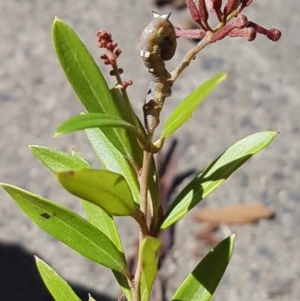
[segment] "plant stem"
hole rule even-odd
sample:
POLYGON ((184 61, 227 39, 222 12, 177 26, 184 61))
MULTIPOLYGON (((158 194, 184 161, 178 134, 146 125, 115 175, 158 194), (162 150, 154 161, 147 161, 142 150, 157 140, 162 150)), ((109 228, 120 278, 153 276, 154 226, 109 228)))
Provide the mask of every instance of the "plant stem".
POLYGON ((147 207, 148 201, 148 194, 149 176, 150 166, 153 154, 146 150, 143 153, 143 163, 140 178, 140 194, 141 200, 140 205, 140 209, 144 214, 147 218, 148 205, 147 207))
MULTIPOLYGON (((143 215, 145 219, 145 225, 140 224, 139 235, 139 245, 140 247, 144 238, 149 232, 149 223, 147 219, 148 207, 148 193, 149 177, 149 173, 151 165, 151 162, 153 154, 150 152, 145 150, 143 153, 143 161, 141 173, 139 178, 140 186, 140 210, 143 215)), ((139 254, 136 268, 134 282, 133 301, 140 301, 141 296, 140 295, 140 285, 142 268, 142 264, 141 259, 139 254)))
POLYGON ((140 231, 143 235, 143 237, 148 235, 149 233, 149 228, 147 224, 147 220, 145 216, 141 211, 140 209, 136 209, 132 216, 137 222, 139 225, 140 231))
MULTIPOLYGON (((145 231, 145 227, 144 222, 142 228, 140 223, 139 236, 139 246, 141 246, 142 242, 145 237, 149 232, 149 225, 151 225, 151 220, 149 222, 148 213, 148 201, 149 179, 149 175, 153 153, 146 149, 143 153, 143 160, 142 169, 139 177, 140 191, 140 209, 141 213, 145 218, 147 231, 145 231)), ((181 73, 190 63, 191 61, 196 55, 199 52, 212 41, 213 33, 208 32, 202 40, 192 49, 186 54, 180 63, 177 67, 171 74, 171 78, 169 82, 171 82, 171 86, 176 79, 181 73)), ((141 296, 140 285, 141 281, 142 265, 142 260, 139 252, 136 270, 134 280, 134 285, 132 288, 133 297, 133 301, 140 301, 141 296)), ((148 141, 152 144, 153 132, 148 137, 148 141)), ((158 217, 151 216, 151 219, 158 217)))
POLYGON ((170 81, 173 83, 186 67, 188 67, 190 63, 200 51, 213 41, 212 40, 214 33, 210 31, 209 30, 206 34, 199 42, 196 46, 187 52, 181 61, 175 69, 171 72, 171 76, 170 81))
MULTIPOLYGON (((135 273, 134 282, 133 300, 134 301, 140 301, 141 295, 140 285, 142 268, 142 264, 140 256, 140 251, 138 257, 137 265, 135 273)), ((139 246, 140 248, 143 239, 143 235, 140 231, 139 236, 139 246)))

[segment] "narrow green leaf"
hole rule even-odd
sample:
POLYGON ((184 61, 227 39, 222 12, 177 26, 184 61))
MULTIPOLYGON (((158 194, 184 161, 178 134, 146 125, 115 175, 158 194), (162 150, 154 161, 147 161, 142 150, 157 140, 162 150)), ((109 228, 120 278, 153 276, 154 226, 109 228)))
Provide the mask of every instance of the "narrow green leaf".
MULTIPOLYGON (((88 51, 80 39, 70 26, 57 18, 53 22, 52 32, 53 36, 53 41, 56 51, 58 57, 62 67, 69 81, 81 102, 90 113, 101 113, 110 115, 133 124, 142 132, 140 123, 135 115, 127 98, 123 97, 116 87, 110 91, 102 74, 88 51)), ((100 129, 107 140, 117 149, 120 154, 116 164, 118 164, 122 161, 122 157, 129 161, 126 164, 135 162, 140 165, 142 158, 142 151, 139 146, 134 135, 120 128, 111 127, 100 129)), ((105 161, 111 157, 110 153, 100 152, 101 161, 105 161)))
POLYGON ((175 110, 171 113, 163 126, 162 132, 160 138, 163 139, 168 137, 172 134, 185 123, 190 119, 192 114, 198 107, 202 102, 215 88, 218 85, 226 79, 226 74, 218 74, 213 77, 207 81, 193 92, 179 104, 175 110))
MULTIPOLYGON (((56 173, 63 171, 68 171, 72 169, 80 169, 89 168, 90 166, 87 162, 76 153, 70 155, 66 153, 43 146, 31 145, 30 149, 35 156, 53 172, 56 173)), ((123 250, 118 233, 113 218, 109 215, 101 208, 87 201, 83 201, 83 205, 88 218, 90 222, 104 233, 108 237, 114 242, 120 252, 123 252, 123 250)))
MULTIPOLYGON (((74 169, 82 169, 90 167, 89 163, 84 160, 79 154, 73 152, 72 155, 50 148, 43 146, 31 145, 30 149, 35 156, 53 172, 55 173, 63 171, 68 171, 74 169)), ((106 213, 103 209, 87 201, 83 201, 83 205, 89 221, 95 226, 103 232, 115 244, 119 251, 123 253, 123 250, 118 233, 115 223, 112 217, 106 213)))
POLYGON ((64 134, 89 128, 93 128, 98 127, 100 128, 105 127, 122 127, 128 130, 135 132, 137 131, 135 127, 131 124, 127 122, 122 119, 117 118, 108 114, 94 113, 87 113, 85 114, 78 115, 70 118, 60 125, 57 129, 55 135, 57 136, 61 134, 64 134))
POLYGON ((71 193, 83 199, 91 202, 103 208, 108 214, 119 216, 131 216, 135 213, 136 206, 133 200, 130 189, 124 178, 120 175, 106 170, 83 169, 81 170, 71 170, 57 173, 58 180, 65 189, 71 193))
MULTIPOLYGON (((55 18, 52 28, 53 43, 59 60, 65 74, 78 97, 88 112, 95 113, 108 113, 114 116, 119 116, 119 114, 108 86, 101 72, 90 54, 81 40, 69 25, 57 18, 55 18)), ((119 149, 125 150, 127 142, 123 143, 121 135, 117 133, 114 128, 104 130, 106 137, 119 149)))
POLYGON ((151 290, 157 275, 158 255, 158 251, 161 245, 162 244, 160 240, 153 237, 147 237, 143 239, 140 249, 140 256, 142 263, 141 268, 142 266, 141 283, 141 301, 149 301, 150 297, 151 290))
POLYGON ((107 213, 100 207, 90 202, 83 200, 82 202, 84 210, 88 218, 88 221, 103 232, 115 245, 119 251, 123 253, 123 249, 120 238, 118 234, 118 233, 115 222, 112 216, 107 213))
MULTIPOLYGON (((139 185, 137 176, 137 172, 141 167, 140 162, 134 160, 132 165, 127 158, 123 156, 118 149, 116 149, 98 128, 93 128, 91 129, 87 129, 86 132, 88 138, 95 152, 98 156, 100 161, 107 169, 111 171, 119 174, 123 176, 126 180, 130 188, 134 201, 138 204, 140 200, 140 196, 139 185), (105 160, 103 160, 103 154, 107 154, 105 160)), ((151 201, 154 200, 151 204, 151 208, 154 212, 158 212, 157 200, 159 195, 157 177, 155 163, 153 157, 152 159, 149 178, 149 184, 151 196, 151 201)))
POLYGON ((66 23, 58 18, 55 18, 52 28, 52 33, 53 41, 58 58, 63 69, 69 81, 80 100, 89 112, 102 113, 107 113, 115 116, 116 117, 122 117, 127 121, 136 125, 139 123, 138 118, 134 112, 128 99, 124 99, 119 88, 116 87, 110 90, 100 70, 85 46, 73 29, 66 23))
POLYGON ((43 280, 43 281, 51 294, 56 301, 81 301, 81 300, 75 293, 70 286, 58 273, 42 260, 36 256, 35 257, 36 264, 37 266, 40 274, 43 280))
MULTIPOLYGON (((114 244, 118 250, 122 253, 124 252, 115 222, 112 216, 108 214, 101 208, 97 206, 92 203, 86 201, 82 201, 83 203, 84 209, 87 215, 89 222, 95 226, 103 232, 114 244)), ((132 294, 130 289, 128 285, 128 282, 125 276, 119 272, 115 271, 112 271, 119 284, 122 291, 128 301, 132 301, 132 294)))
POLYGON ((230 260, 233 250, 235 238, 235 234, 233 234, 221 242, 206 255, 188 277, 184 281, 171 299, 171 301, 207 301, 211 300, 212 296, 216 289, 219 283, 222 278, 225 271, 230 260))
POLYGON ((266 131, 253 134, 242 139, 230 147, 207 167, 181 191, 168 210, 165 216, 161 229, 165 229, 177 221, 224 182, 229 176, 255 154, 269 145, 273 140, 277 134, 277 132, 271 131, 266 131))
POLYGON ((38 226, 57 239, 61 241, 77 252, 95 262, 122 273, 125 271, 127 272, 126 263, 124 256, 116 247, 108 237, 101 232, 101 231, 77 214, 68 209, 41 197, 19 188, 12 185, 2 183, 1 185, 6 191, 16 202, 19 206, 38 226))
MULTIPOLYGON (((80 155, 74 152, 70 155, 66 153, 59 151, 43 146, 35 146, 31 145, 30 149, 35 156, 53 172, 58 172, 64 170, 76 169, 89 168, 90 166, 80 155)), ((124 252, 120 239, 116 225, 111 215, 107 214, 103 209, 89 202, 83 200, 82 203, 88 219, 90 223, 96 227, 113 242, 119 252, 123 254, 124 252)), ((125 276, 119 272, 113 271, 114 274, 122 290, 128 301, 132 300, 131 292, 128 286, 127 280, 125 276)))
POLYGON ((77 169, 88 168, 89 164, 81 157, 78 154, 74 153, 71 155, 64 152, 60 151, 44 146, 34 145, 30 145, 29 148, 35 157, 45 165, 49 169, 53 172, 63 171, 64 170, 77 169))
MULTIPOLYGON (((116 149, 112 144, 101 131, 100 129, 96 128, 92 128, 85 131, 90 142, 101 163, 109 170, 116 173, 120 174, 126 179, 131 191, 134 198, 135 202, 139 202, 139 189, 138 180, 136 172, 133 167, 128 158, 124 157, 120 151, 121 150, 116 149)), ((140 166, 138 162, 136 166, 140 166)))
POLYGON ((77 35, 69 25, 57 18, 55 18, 52 28, 52 34, 54 46, 61 65, 69 81, 80 100, 89 112, 95 112, 102 113, 100 112, 115 110, 112 105, 113 101, 110 91, 102 74, 85 46, 77 35))

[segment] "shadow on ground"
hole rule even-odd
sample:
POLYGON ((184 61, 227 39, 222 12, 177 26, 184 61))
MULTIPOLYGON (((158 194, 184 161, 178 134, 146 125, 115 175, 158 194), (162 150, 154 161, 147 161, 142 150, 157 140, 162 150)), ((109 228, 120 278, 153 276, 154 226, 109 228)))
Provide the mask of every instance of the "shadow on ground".
MULTIPOLYGON (((0 300, 29 301, 52 301, 54 300, 50 295, 44 285, 40 277, 36 267, 33 255, 17 245, 0 244, 0 300)), ((87 288, 70 283, 74 290, 82 300, 88 300, 88 294, 90 293, 96 300, 107 301, 112 301, 112 299, 104 295, 92 291, 87 288)))

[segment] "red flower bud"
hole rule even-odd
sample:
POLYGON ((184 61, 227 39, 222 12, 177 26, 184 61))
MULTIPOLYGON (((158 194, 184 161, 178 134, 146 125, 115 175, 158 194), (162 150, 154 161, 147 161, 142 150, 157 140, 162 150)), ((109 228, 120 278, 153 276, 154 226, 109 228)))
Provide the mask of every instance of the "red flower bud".
POLYGON ((235 10, 239 6, 240 2, 240 0, 228 0, 224 8, 224 15, 227 16, 235 10))

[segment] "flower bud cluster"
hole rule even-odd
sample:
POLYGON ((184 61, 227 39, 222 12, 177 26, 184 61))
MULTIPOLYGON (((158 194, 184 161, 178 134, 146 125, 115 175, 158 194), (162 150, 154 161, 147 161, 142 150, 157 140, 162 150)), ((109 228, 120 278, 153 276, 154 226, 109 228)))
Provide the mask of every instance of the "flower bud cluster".
POLYGON ((110 71, 110 75, 116 77, 118 82, 118 84, 120 84, 123 89, 125 89, 133 83, 131 80, 123 81, 121 81, 121 74, 124 72, 122 68, 118 68, 117 64, 117 60, 123 51, 118 47, 118 43, 116 42, 112 39, 112 35, 108 32, 104 30, 99 30, 97 33, 98 42, 98 46, 99 48, 103 48, 107 50, 108 51, 100 56, 100 57, 103 61, 105 65, 110 65, 112 66, 112 70, 110 71))
POLYGON ((113 65, 122 52, 121 48, 117 48, 118 44, 112 39, 112 35, 108 32, 104 30, 99 30, 97 33, 98 42, 98 46, 99 48, 103 48, 107 50, 107 53, 100 56, 102 57, 99 57, 103 60, 105 65, 113 65))
POLYGON ((225 1, 219 0, 186 0, 187 6, 194 22, 198 24, 199 29, 193 30, 183 30, 176 28, 176 34, 178 37, 182 36, 194 39, 202 39, 207 32, 213 32, 214 34, 212 41, 213 42, 223 39, 227 36, 232 37, 243 37, 250 41, 254 40, 257 34, 261 34, 273 41, 278 41, 282 33, 276 28, 267 29, 249 20, 242 12, 246 7, 253 3, 253 0, 229 0, 225 1), (213 29, 209 23, 209 19, 213 13, 216 16, 219 24, 213 29))

